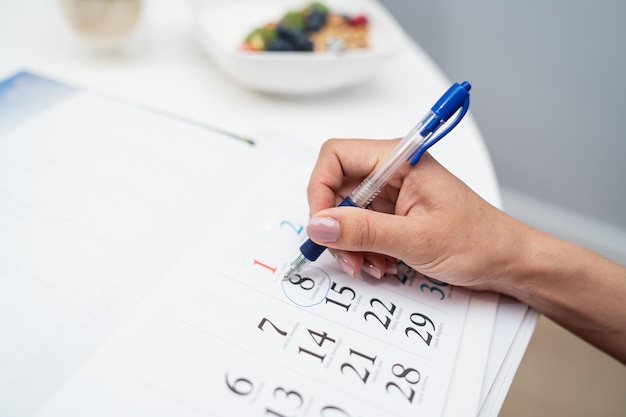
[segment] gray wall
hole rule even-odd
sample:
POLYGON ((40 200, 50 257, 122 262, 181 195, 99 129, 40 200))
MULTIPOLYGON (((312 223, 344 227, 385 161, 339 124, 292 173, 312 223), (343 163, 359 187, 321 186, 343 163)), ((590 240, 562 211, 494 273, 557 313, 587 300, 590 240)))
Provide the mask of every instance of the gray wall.
POLYGON ((432 57, 452 81, 469 80, 473 86, 471 111, 481 130, 492 155, 500 183, 504 187, 611 225, 626 231, 626 45, 626 2, 619 0, 529 0, 512 2, 489 0, 472 2, 463 0, 381 0, 405 29, 432 57))

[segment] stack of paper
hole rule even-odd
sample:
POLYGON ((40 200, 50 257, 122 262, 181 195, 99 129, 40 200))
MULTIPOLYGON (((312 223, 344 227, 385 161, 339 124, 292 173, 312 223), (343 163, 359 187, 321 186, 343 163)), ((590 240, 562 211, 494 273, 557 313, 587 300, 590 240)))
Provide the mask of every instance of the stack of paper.
MULTIPOLYGON (((275 272, 296 254, 308 216, 305 190, 311 165, 285 158, 223 134, 22 72, 0 85, 0 335, 0 416, 149 416, 242 415, 277 416, 400 416, 475 415, 495 377, 484 379, 497 305, 497 296, 474 293, 429 279, 402 265, 398 274, 379 281, 362 276, 353 279, 341 273, 329 254, 289 282, 275 272)), ((505 356, 514 333, 497 351, 505 356)), ((495 361, 495 375, 503 358, 495 361)))

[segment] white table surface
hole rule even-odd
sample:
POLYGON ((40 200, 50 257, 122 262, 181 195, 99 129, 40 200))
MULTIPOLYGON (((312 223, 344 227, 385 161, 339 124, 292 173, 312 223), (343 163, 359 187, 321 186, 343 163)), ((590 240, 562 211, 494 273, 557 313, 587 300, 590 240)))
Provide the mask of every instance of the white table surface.
MULTIPOLYGON (((465 80, 447 80, 443 73, 418 45, 406 38, 399 54, 391 60, 375 78, 355 88, 315 97, 279 97, 251 92, 233 83, 213 65, 194 39, 192 28, 193 11, 188 1, 145 0, 138 29, 120 54, 98 53, 79 40, 65 23, 56 1, 52 0, 0 1, 0 78, 4 78, 19 70, 24 69, 74 85, 140 104, 197 122, 217 127, 256 139, 270 136, 285 139, 296 147, 303 145, 315 152, 328 137, 394 138, 405 135, 453 81, 459 82, 465 80)), ((491 160, 480 133, 472 118, 469 114, 450 136, 433 147, 432 152, 440 161, 489 201, 500 207, 500 195, 491 160)), ((478 86, 471 93, 481 94, 478 86)))
MULTIPOLYGON (((69 28, 61 15, 57 1, 51 0, 0 1, 0 80, 18 71, 25 70, 196 122, 251 137, 262 146, 305 153, 313 159, 318 148, 329 137, 393 138, 405 135, 453 81, 460 82, 466 80, 449 80, 423 50, 406 36, 400 51, 376 77, 354 88, 323 95, 300 97, 280 97, 249 91, 235 84, 217 69, 203 52, 193 36, 193 11, 188 1, 146 0, 138 29, 122 51, 114 55, 95 51, 79 39, 69 28)), ((452 134, 432 148, 431 153, 449 169, 495 206, 501 206, 498 184, 490 156, 470 112, 452 134)), ((530 338, 528 334, 520 344, 522 351, 507 368, 514 373, 530 338)), ((493 408, 496 414, 503 398, 501 394, 493 408)), ((512 379, 511 375, 502 385, 506 392, 512 379)), ((480 86, 474 86, 471 94, 480 94, 480 86)))

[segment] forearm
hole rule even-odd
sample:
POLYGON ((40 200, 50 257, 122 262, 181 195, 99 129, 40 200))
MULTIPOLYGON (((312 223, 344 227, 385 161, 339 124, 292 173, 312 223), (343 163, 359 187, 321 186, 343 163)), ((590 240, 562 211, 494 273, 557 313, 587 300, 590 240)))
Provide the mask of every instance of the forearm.
POLYGON ((517 238, 522 240, 516 246, 517 255, 512 254, 510 267, 506 274, 494 284, 493 289, 511 296, 527 304, 566 328, 626 364, 626 267, 612 262, 589 250, 546 234, 523 225, 519 225, 517 238))

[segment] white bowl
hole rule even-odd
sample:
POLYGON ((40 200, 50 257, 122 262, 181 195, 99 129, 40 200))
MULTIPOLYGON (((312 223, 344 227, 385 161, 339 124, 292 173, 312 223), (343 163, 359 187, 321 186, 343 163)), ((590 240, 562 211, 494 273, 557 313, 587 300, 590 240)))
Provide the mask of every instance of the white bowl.
POLYGON ((402 30, 386 9, 374 1, 366 0, 324 0, 332 13, 365 14, 369 22, 369 48, 334 52, 258 52, 244 51, 239 48, 247 34, 255 28, 279 19, 285 12, 302 8, 311 2, 307 0, 220 0, 195 0, 196 12, 195 33, 203 48, 219 68, 243 86, 265 92, 290 95, 320 93, 347 87, 360 83, 374 75, 392 56, 402 43, 402 30))

